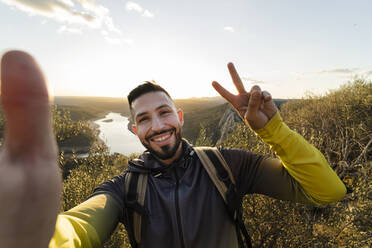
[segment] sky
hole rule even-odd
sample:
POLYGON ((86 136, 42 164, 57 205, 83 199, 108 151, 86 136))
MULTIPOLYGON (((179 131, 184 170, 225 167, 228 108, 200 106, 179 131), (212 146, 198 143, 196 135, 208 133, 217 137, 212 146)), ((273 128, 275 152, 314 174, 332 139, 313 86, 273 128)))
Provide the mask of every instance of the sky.
POLYGON ((262 0, 135 0, 131 1, 115 0, 0 0, 0 53, 13 49, 25 50, 33 55, 42 67, 48 82, 51 94, 55 96, 95 96, 126 97, 129 91, 144 81, 154 80, 168 90, 173 98, 210 97, 219 95, 211 86, 211 81, 216 80, 232 92, 236 92, 226 66, 229 61, 234 63, 247 89, 257 85, 271 93, 274 98, 300 98, 308 94, 324 94, 355 78, 372 79, 372 0, 332 0, 326 1, 262 0))

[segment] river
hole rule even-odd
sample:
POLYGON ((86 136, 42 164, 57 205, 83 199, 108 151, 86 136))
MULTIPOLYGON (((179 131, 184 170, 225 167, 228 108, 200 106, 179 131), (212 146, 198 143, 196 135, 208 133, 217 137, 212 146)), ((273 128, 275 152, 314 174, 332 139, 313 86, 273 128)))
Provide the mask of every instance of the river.
POLYGON ((99 136, 105 143, 109 148, 111 154, 115 153, 119 153, 127 156, 133 153, 142 153, 145 149, 138 139, 137 136, 128 130, 127 126, 129 122, 128 118, 122 116, 118 113, 109 113, 102 119, 95 121, 95 122, 99 127, 100 132, 99 136))

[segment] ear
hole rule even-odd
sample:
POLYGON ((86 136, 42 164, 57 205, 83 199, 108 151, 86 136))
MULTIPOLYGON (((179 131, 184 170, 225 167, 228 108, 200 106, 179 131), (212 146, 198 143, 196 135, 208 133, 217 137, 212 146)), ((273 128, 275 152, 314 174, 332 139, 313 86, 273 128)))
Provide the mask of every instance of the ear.
POLYGON ((179 120, 181 124, 182 127, 184 123, 184 117, 183 119, 184 115, 183 117, 183 111, 180 109, 178 109, 177 112, 179 120))
POLYGON ((137 129, 135 124, 132 124, 131 128, 134 134, 135 133, 137 136, 137 129))

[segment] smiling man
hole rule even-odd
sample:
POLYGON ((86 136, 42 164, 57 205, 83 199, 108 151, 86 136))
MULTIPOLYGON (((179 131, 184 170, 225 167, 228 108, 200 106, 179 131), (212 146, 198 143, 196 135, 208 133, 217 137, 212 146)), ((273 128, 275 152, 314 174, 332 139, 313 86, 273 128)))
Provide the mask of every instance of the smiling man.
MULTIPOLYGON (((192 145, 182 138, 182 128, 184 121, 183 110, 177 109, 168 92, 154 82, 144 82, 129 93, 128 100, 134 122, 132 129, 147 150, 136 159, 129 162, 129 170, 98 187, 87 201, 61 215, 60 219, 81 216, 79 222, 87 224, 86 230, 95 229, 97 235, 87 232, 78 235, 79 240, 87 240, 90 246, 97 246, 106 240, 119 222, 125 223, 132 247, 204 247, 237 247, 243 245, 237 234, 236 227, 216 186, 211 179, 192 145), (146 174, 146 179, 135 183, 145 185, 141 207, 137 201, 142 196, 138 191, 133 200, 129 198, 131 184, 128 174, 146 174), (145 219, 139 227, 135 227, 133 223, 136 213, 145 219)), ((238 91, 238 95, 231 94, 217 82, 212 83, 213 87, 235 108, 247 125, 275 151, 279 159, 272 158, 237 149, 220 148, 219 152, 229 167, 236 185, 236 190, 240 201, 245 194, 260 193, 279 199, 317 205, 327 204, 342 198, 345 193, 345 187, 330 167, 322 154, 299 135, 288 128, 282 120, 270 94, 256 85, 247 93, 233 64, 229 63, 228 68, 234 83, 238 91)), ((56 234, 54 241, 65 242, 68 238, 58 239, 56 234)))
POLYGON ((168 93, 159 86, 150 82, 141 85, 135 89, 129 94, 128 99, 132 116, 136 124, 132 126, 132 131, 137 135, 141 142, 148 150, 151 153, 163 162, 167 164, 172 162, 176 158, 180 157, 182 151, 181 146, 182 137, 183 115, 182 110, 176 110, 175 106, 168 93))
MULTIPOLYGON (((241 244, 234 225, 223 198, 202 163, 194 147, 182 138, 183 113, 175 107, 173 100, 163 88, 153 82, 147 82, 134 89, 128 97, 134 123, 133 130, 147 150, 138 158, 129 162, 129 170, 100 185, 85 202, 57 216, 60 191, 60 177, 56 160, 56 146, 51 125, 50 107, 45 82, 41 71, 33 58, 24 52, 12 51, 3 56, 1 66, 2 100, 6 122, 5 139, 0 158, 0 242, 2 247, 46 247, 49 241, 49 247, 101 247, 110 236, 120 221, 125 224, 133 247, 219 248, 236 247, 241 244), (135 181, 127 179, 135 175, 146 175, 147 180, 137 181, 138 187, 145 186, 145 194, 128 197, 135 181), (144 216, 142 225, 134 228, 130 222, 140 215, 144 216), (143 200, 140 207, 137 202, 139 198, 143 200)), ((274 150, 278 158, 270 158, 243 150, 219 148, 220 160, 226 161, 240 201, 244 195, 255 193, 263 194, 279 199, 318 205, 330 203, 341 199, 346 191, 345 186, 330 167, 322 154, 301 136, 288 128, 282 120, 270 94, 255 85, 250 91, 246 91, 234 66, 230 63, 228 69, 239 94, 233 95, 215 81, 212 85, 237 111, 245 122, 256 134, 274 150)))

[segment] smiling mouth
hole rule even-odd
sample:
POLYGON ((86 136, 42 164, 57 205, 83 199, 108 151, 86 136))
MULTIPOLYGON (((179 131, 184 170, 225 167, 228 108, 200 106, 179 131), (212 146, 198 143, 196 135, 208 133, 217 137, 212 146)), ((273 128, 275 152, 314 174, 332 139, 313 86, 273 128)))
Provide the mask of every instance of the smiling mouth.
POLYGON ((153 135, 149 140, 152 142, 158 143, 162 143, 165 142, 170 139, 173 133, 173 130, 167 130, 169 131, 162 132, 162 133, 157 135, 153 135))
POLYGON ((158 142, 159 142, 164 140, 170 137, 171 134, 169 133, 160 137, 156 137, 151 140, 158 142))

